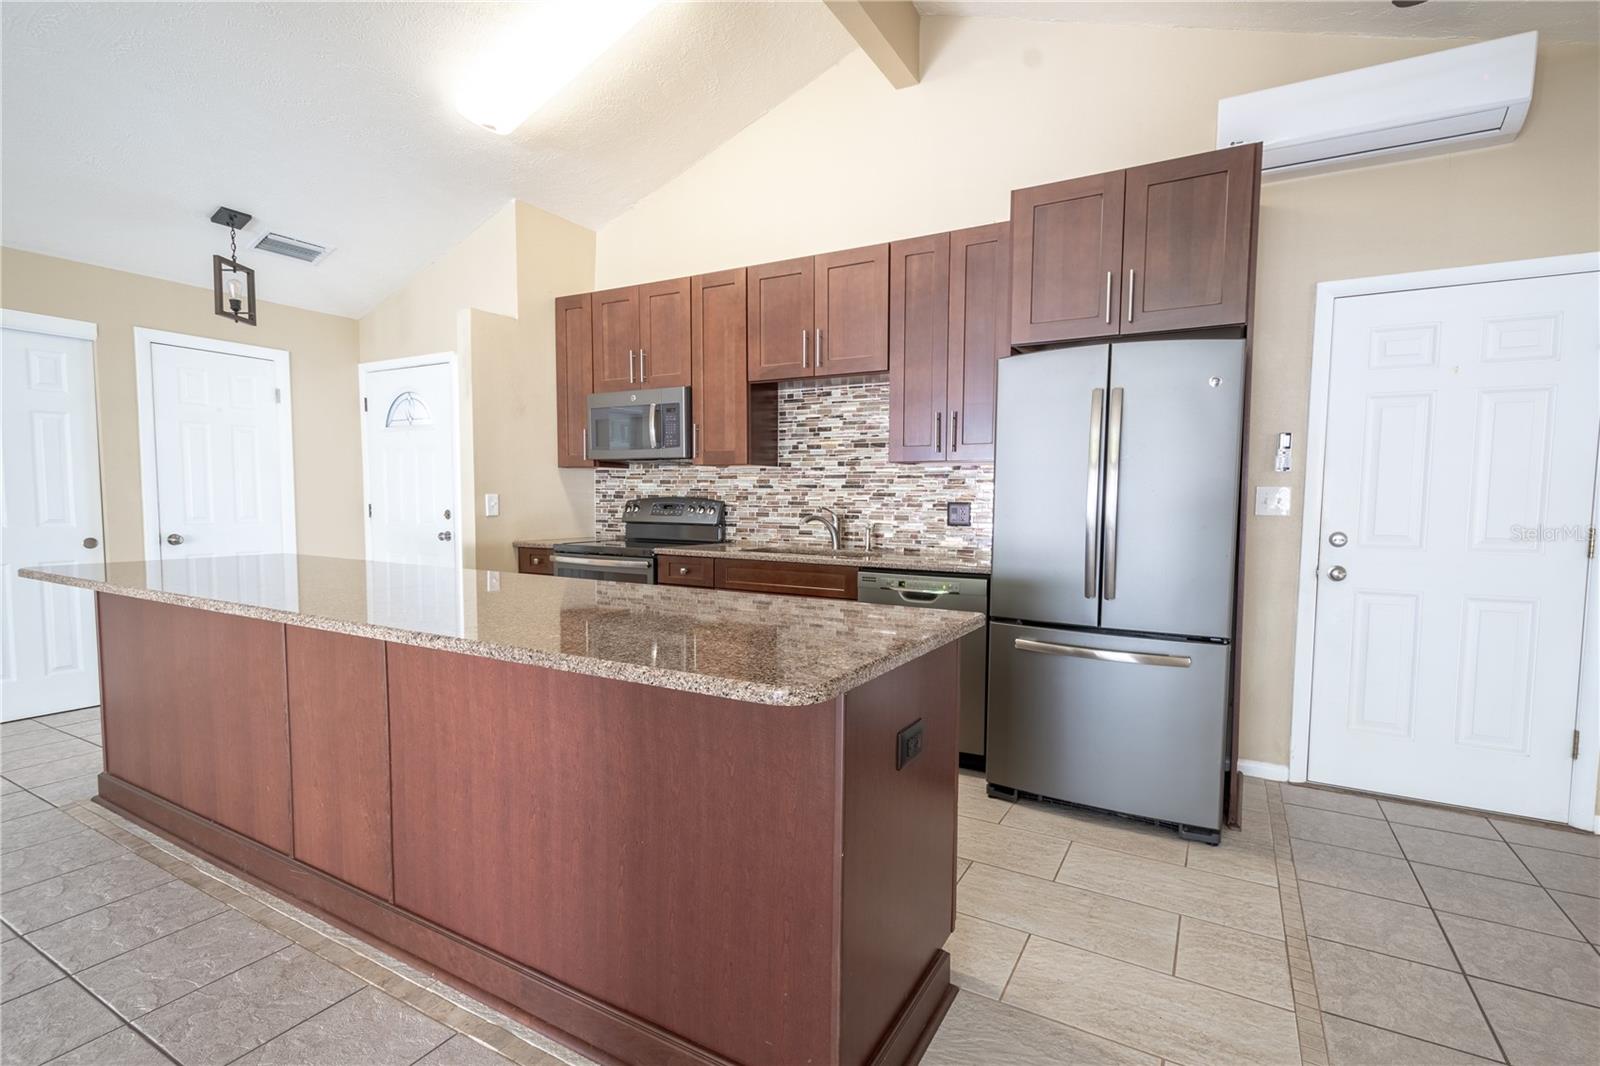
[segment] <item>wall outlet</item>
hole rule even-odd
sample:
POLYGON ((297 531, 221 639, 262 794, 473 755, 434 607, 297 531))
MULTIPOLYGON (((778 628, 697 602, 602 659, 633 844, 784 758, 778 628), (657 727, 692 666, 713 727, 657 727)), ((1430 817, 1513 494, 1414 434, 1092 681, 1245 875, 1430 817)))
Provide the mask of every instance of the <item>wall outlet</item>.
POLYGON ((1282 517, 1291 515, 1291 489, 1287 487, 1258 486, 1256 490, 1255 505, 1255 515, 1260 516, 1282 517))
POLYGON ((484 511, 485 517, 495 517, 499 515, 499 498, 497 493, 486 493, 484 496, 484 511))
POLYGON ((923 748, 924 724, 922 718, 901 730, 897 736, 896 771, 900 770, 908 763, 920 755, 923 748))
POLYGON ((947 526, 970 526, 972 522, 972 505, 968 503, 949 502, 947 506, 947 526))

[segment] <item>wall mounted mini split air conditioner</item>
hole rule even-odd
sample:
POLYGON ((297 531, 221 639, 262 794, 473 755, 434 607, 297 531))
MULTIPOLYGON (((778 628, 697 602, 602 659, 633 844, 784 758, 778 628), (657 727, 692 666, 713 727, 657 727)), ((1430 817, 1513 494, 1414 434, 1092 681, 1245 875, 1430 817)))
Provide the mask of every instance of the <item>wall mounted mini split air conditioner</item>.
POLYGON ((1218 104, 1217 147, 1262 141, 1264 177, 1291 176, 1508 142, 1518 135, 1531 104, 1538 34, 1531 32, 1223 99, 1218 104))

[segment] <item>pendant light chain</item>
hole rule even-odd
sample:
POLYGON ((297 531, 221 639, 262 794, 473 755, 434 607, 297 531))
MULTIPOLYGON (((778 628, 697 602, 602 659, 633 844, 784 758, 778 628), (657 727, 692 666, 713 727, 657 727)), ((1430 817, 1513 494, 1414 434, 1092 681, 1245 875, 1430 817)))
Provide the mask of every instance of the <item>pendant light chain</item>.
POLYGON ((230 259, 236 263, 237 261, 237 252, 235 230, 231 223, 229 227, 230 233, 230 259))

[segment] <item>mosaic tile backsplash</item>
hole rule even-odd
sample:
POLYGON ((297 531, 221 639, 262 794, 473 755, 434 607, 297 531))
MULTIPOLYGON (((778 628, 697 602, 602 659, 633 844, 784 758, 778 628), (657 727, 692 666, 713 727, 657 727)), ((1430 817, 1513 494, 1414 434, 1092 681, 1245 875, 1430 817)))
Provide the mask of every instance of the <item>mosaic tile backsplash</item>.
POLYGON ((779 401, 779 466, 707 468, 683 463, 639 463, 595 471, 595 527, 599 536, 622 536, 621 505, 630 498, 663 495, 716 497, 726 504, 730 538, 749 542, 827 545, 827 532, 817 523, 801 529, 801 516, 820 506, 832 507, 842 517, 844 546, 864 549, 869 528, 873 549, 925 550, 935 548, 965 557, 987 558, 991 546, 993 511, 993 464, 899 464, 888 461, 889 387, 886 381, 824 385, 794 384, 781 386, 779 401), (947 502, 972 504, 972 525, 954 528, 946 524, 947 502))

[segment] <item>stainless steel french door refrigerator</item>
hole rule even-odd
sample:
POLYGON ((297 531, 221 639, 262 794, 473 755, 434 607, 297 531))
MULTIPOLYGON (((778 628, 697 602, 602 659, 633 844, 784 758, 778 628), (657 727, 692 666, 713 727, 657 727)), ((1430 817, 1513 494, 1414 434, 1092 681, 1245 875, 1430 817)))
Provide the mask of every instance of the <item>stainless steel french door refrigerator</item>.
POLYGON ((1063 347, 1007 357, 999 365, 993 570, 990 594, 990 678, 986 770, 991 789, 1032 794, 1175 824, 1183 834, 1214 841, 1222 823, 1241 459, 1245 341, 1232 339, 1174 339, 1063 347))

